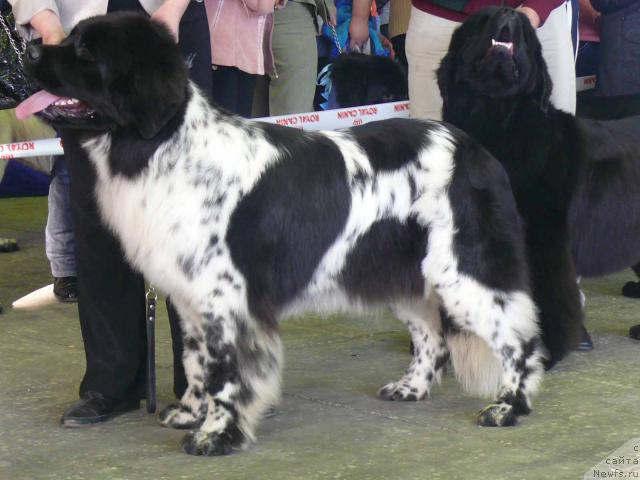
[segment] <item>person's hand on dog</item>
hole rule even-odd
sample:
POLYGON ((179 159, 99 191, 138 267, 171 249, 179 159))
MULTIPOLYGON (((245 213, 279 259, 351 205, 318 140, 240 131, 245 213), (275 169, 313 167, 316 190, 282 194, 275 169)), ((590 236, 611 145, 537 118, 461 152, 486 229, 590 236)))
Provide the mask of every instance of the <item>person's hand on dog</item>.
POLYGON ((524 14, 529 20, 533 28, 537 29, 540 25, 541 21, 540 17, 537 12, 533 9, 525 6, 521 6, 515 9, 524 14))
POLYGON ((51 10, 45 9, 35 14, 30 21, 31 26, 36 30, 41 37, 43 44, 50 45, 55 45, 60 43, 66 36, 58 15, 51 10))
POLYGON ((190 0, 166 0, 151 16, 152 20, 162 23, 167 26, 177 43, 179 36, 179 23, 188 5, 190 0))

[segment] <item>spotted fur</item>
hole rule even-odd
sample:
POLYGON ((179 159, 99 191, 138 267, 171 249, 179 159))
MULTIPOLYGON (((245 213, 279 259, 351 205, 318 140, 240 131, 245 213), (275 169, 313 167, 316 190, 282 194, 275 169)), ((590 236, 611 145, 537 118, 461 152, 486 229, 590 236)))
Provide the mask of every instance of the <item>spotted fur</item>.
MULTIPOLYGON (((535 307, 530 298, 520 222, 506 173, 488 153, 458 131, 436 122, 398 119, 374 123, 344 131, 311 133, 239 119, 210 105, 193 85, 184 81, 183 99, 170 119, 156 127, 158 132, 145 141, 134 121, 83 136, 83 145, 97 172, 96 196, 105 222, 120 239, 129 261, 160 289, 170 294, 184 325, 184 361, 189 387, 179 403, 168 407, 159 416, 163 426, 191 429, 182 442, 185 452, 198 455, 223 455, 252 441, 261 415, 279 399, 283 356, 278 326, 282 318, 297 312, 379 308, 388 305, 407 326, 415 345, 415 355, 404 377, 380 389, 380 397, 390 400, 419 400, 426 397, 457 349, 466 350, 469 338, 484 344, 493 355, 480 365, 453 363, 465 386, 475 385, 469 376, 479 372, 482 392, 494 394, 494 401, 478 418, 481 425, 508 425, 530 410, 530 399, 542 374, 535 307), (147 145, 157 143, 145 160, 123 168, 113 149, 132 135, 147 145), (483 378, 483 368, 498 372, 498 378, 483 378)), ((75 46, 96 28, 116 46, 127 33, 121 16, 94 19, 81 24, 69 40, 75 46)), ((63 86, 57 92, 91 102, 93 96, 66 78, 70 72, 43 67, 63 86)), ((145 44, 169 57, 178 53, 161 35, 149 30, 145 44)), ((43 49, 42 63, 57 61, 54 54, 69 44, 43 49)), ((126 22, 137 20, 136 30, 150 28, 146 20, 126 15, 126 22)), ((130 95, 105 86, 112 99, 130 95)), ((123 50, 128 55, 136 55, 135 44, 123 50)), ((48 75, 38 80, 57 88, 48 75)))

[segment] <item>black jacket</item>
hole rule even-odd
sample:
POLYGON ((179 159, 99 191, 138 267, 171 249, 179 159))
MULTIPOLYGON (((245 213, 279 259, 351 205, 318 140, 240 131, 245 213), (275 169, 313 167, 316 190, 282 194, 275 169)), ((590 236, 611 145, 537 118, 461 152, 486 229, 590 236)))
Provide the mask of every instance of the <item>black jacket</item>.
POLYGON ((601 22, 601 38, 598 62, 597 81, 598 94, 607 96, 616 95, 626 95, 640 93, 640 0, 591 0, 593 7, 602 13, 601 22))

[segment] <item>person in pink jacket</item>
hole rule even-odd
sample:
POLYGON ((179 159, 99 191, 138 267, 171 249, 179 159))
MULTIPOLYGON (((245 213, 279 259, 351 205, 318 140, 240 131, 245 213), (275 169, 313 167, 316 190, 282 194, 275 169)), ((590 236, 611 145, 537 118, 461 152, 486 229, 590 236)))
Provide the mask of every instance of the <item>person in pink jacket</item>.
POLYGON ((257 74, 273 73, 274 65, 271 43, 274 9, 283 8, 287 0, 205 0, 211 36, 212 72, 213 88, 212 97, 219 106, 245 117, 250 117, 257 74))

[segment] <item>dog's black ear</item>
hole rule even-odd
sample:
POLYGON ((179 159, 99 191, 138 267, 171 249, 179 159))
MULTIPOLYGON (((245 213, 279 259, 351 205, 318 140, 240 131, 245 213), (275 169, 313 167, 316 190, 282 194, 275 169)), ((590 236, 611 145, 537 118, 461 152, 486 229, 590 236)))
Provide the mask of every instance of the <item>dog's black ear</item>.
POLYGON ((464 42, 462 30, 466 27, 462 25, 454 31, 446 54, 442 59, 436 73, 437 81, 443 103, 443 110, 448 102, 451 93, 451 89, 455 86, 457 73, 456 64, 464 42))
POLYGON ((553 83, 548 71, 546 63, 542 57, 542 53, 541 50, 536 53, 539 58, 537 61, 537 66, 541 71, 540 75, 537 76, 539 80, 538 84, 536 88, 536 93, 539 99, 542 110, 546 112, 550 103, 550 98, 553 86, 553 83))
POLYGON ((138 35, 144 35, 146 41, 131 46, 130 55, 130 71, 121 77, 120 82, 116 89, 120 102, 120 110, 123 114, 125 125, 135 128, 143 138, 148 139, 154 137, 176 113, 185 100, 188 82, 188 71, 179 48, 171 35, 163 25, 146 20, 138 26, 138 35))
POLYGON ((185 100, 187 80, 186 72, 183 76, 175 72, 163 72, 159 71, 139 73, 135 77, 131 107, 132 121, 134 126, 143 138, 149 139, 155 136, 172 118, 185 100))
POLYGON ((446 106, 449 95, 449 87, 452 86, 455 78, 455 59, 450 50, 442 59, 436 73, 438 86, 443 103, 446 106))
POLYGON ((550 96, 552 91, 553 83, 549 74, 547 66, 542 54, 542 48, 533 28, 526 30, 530 33, 526 43, 534 48, 533 53, 534 64, 532 68, 535 70, 530 72, 536 83, 533 92, 534 96, 538 97, 540 107, 543 111, 547 111, 550 101, 550 96))

